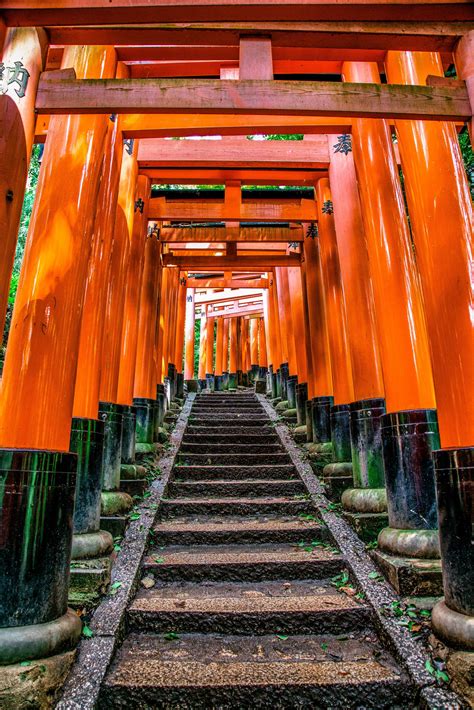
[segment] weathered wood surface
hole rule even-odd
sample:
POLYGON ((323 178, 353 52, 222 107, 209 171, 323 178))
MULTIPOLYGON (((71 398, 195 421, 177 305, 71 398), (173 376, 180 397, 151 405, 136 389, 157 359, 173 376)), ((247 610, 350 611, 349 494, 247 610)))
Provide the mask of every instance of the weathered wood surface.
MULTIPOLYGON (((250 317, 260 317, 263 313, 263 304, 251 307, 243 308, 235 308, 210 310, 207 315, 207 317, 218 318, 218 317, 233 318, 245 316, 250 317)), ((201 314, 197 310, 195 317, 197 319, 201 318, 203 314, 201 314)))
POLYGON ((469 0, 347 0, 343 3, 331 0, 228 0, 221 2, 214 0, 160 0, 135 2, 131 0, 83 0, 64 0, 60 3, 55 0, 8 0, 8 8, 3 8, 3 15, 7 25, 42 26, 107 25, 194 22, 207 22, 210 17, 217 22, 236 22, 253 23, 271 21, 383 21, 444 20, 448 18, 453 21, 471 18, 469 0))
POLYGON ((243 185, 290 186, 313 186, 320 177, 327 177, 328 173, 326 169, 310 170, 270 170, 264 170, 256 169, 248 170, 244 168, 220 169, 208 169, 196 168, 192 169, 178 168, 153 168, 151 169, 140 169, 140 174, 150 177, 152 184, 207 185, 222 185, 231 180, 239 180, 243 185))
POLYGON ((211 271, 227 269, 231 269, 234 271, 246 271, 259 270, 266 271, 272 268, 277 267, 298 266, 300 263, 300 256, 295 254, 289 255, 274 255, 242 256, 240 255, 232 257, 224 256, 202 256, 166 254, 162 256, 163 266, 175 266, 192 271, 211 271))
POLYGON ((235 205, 206 200, 194 201, 176 200, 170 201, 161 196, 150 199, 149 219, 153 220, 203 222, 221 221, 264 222, 283 222, 314 221, 316 217, 316 207, 313 199, 289 200, 283 200, 279 202, 247 201, 239 205, 235 205))
POLYGON ((309 141, 256 141, 243 138, 224 138, 220 140, 180 141, 173 141, 162 139, 151 139, 141 140, 138 151, 138 160, 140 168, 173 167, 184 166, 188 168, 195 167, 216 167, 225 168, 243 164, 247 168, 279 168, 283 163, 287 169, 315 169, 327 167, 329 160, 329 152, 326 136, 315 136, 309 141))
POLYGON ((187 282, 188 288, 203 289, 212 289, 229 288, 234 289, 249 288, 268 289, 268 279, 247 279, 249 280, 240 279, 212 278, 208 279, 188 278, 187 282))
POLYGON ((251 302, 253 303, 256 299, 261 300, 262 296, 262 289, 246 289, 242 288, 237 292, 219 292, 197 293, 195 296, 195 304, 222 304, 227 303, 231 304, 237 301, 242 305, 251 302))
POLYGON ((160 231, 160 241, 170 243, 192 243, 196 242, 213 243, 220 243, 224 241, 245 242, 302 242, 304 237, 302 225, 294 225, 289 227, 241 227, 237 230, 228 230, 224 228, 210 227, 163 227, 160 231))
POLYGON ((463 121, 470 119, 472 112, 466 88, 458 88, 330 82, 284 81, 234 81, 189 79, 115 79, 111 80, 56 80, 40 81, 36 103, 36 112, 45 114, 78 113, 240 113, 268 114, 275 112, 288 115, 335 116, 463 121))

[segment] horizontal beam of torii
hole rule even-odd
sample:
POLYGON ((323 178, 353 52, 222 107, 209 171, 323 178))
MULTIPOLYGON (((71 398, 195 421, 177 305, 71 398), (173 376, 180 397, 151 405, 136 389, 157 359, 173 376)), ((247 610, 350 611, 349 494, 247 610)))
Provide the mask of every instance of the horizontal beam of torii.
POLYGON ((221 271, 225 270, 240 271, 253 271, 257 270, 268 271, 276 267, 283 267, 300 266, 301 263, 299 254, 281 255, 238 256, 201 256, 165 254, 162 258, 163 266, 176 266, 180 268, 195 271, 221 271))
POLYGON ((304 233, 302 225, 296 224, 288 227, 274 226, 248 227, 244 226, 228 229, 224 227, 161 227, 160 232, 160 242, 173 244, 180 243, 220 243, 224 241, 245 242, 301 242, 304 238, 304 233))
POLYGON ((187 288, 209 288, 213 289, 224 288, 230 288, 234 289, 243 288, 268 289, 268 279, 245 280, 220 278, 203 279, 195 278, 187 278, 187 288))
MULTIPOLYGON (((207 316, 216 318, 219 317, 223 317, 227 318, 238 317, 253 316, 255 317, 263 315, 263 306, 254 306, 252 307, 242 308, 225 310, 211 311, 207 312, 207 316)), ((202 318, 204 314, 197 311, 195 315, 196 319, 202 318)))
POLYGON ((177 79, 125 79, 81 80, 53 77, 39 81, 35 110, 39 113, 47 114, 174 113, 190 113, 271 114, 275 112, 288 115, 331 116, 466 121, 471 119, 472 111, 465 85, 420 86, 301 81, 273 81, 177 79))
MULTIPOLYGON (((150 198, 148 216, 150 220, 209 222, 235 221, 248 222, 309 222, 317 220, 315 200, 311 199, 292 200, 288 199, 265 201, 261 199, 253 201, 247 200, 239 204, 230 204, 223 201, 195 200, 168 200, 164 197, 150 198)), ((236 228, 236 237, 240 233, 236 228)), ((238 241, 237 237, 234 241, 238 241)))
POLYGON ((224 292, 195 294, 195 299, 194 301, 196 305, 201 304, 223 303, 236 301, 240 301, 244 302, 248 300, 262 299, 262 293, 261 289, 250 290, 244 289, 239 292, 224 292))

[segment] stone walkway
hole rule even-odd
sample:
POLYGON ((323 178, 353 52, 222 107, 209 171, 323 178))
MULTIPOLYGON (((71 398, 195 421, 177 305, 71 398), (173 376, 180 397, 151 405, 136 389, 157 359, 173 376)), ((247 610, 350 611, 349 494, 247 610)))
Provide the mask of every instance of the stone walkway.
POLYGON ((415 689, 377 635, 372 611, 348 573, 345 559, 317 514, 304 483, 263 407, 252 392, 202 394, 196 397, 152 535, 153 542, 143 561, 141 588, 127 610, 127 632, 101 687, 100 708, 220 707, 407 708, 414 706, 415 689))

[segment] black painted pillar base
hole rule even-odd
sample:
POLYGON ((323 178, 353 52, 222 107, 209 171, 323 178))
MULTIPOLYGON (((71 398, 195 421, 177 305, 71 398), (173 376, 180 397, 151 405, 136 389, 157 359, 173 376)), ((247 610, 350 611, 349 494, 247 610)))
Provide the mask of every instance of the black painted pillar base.
POLYGON ((176 396, 177 386, 176 378, 177 374, 176 366, 170 362, 168 365, 168 377, 170 384, 170 402, 174 400, 176 396))
POLYGON ((282 387, 281 380, 281 371, 279 367, 275 373, 276 377, 276 394, 275 398, 281 398, 282 387))
POLYGON ((298 425, 302 426, 306 424, 306 404, 308 400, 308 387, 307 383, 301 383, 296 385, 296 399, 297 421, 298 425))
POLYGON ((237 373, 229 373, 228 384, 228 389, 231 390, 235 390, 237 387, 237 373))
POLYGON ((289 375, 287 379, 287 393, 288 409, 296 409, 296 388, 298 384, 298 379, 297 375, 289 375))
POLYGON ((198 379, 199 391, 200 392, 205 392, 207 389, 207 381, 204 377, 204 379, 198 379))
POLYGON ((189 393, 198 391, 198 380, 194 379, 188 379, 190 380, 185 380, 185 383, 187 388, 187 392, 189 393))
POLYGON ((176 397, 180 399, 184 399, 184 375, 181 371, 176 374, 176 397))
POLYGON ((214 374, 206 373, 206 382, 207 390, 212 393, 215 389, 215 381, 214 374))
POLYGON ((130 496, 120 490, 121 457, 122 453, 122 416, 123 408, 120 404, 99 402, 99 417, 104 423, 103 475, 102 490, 102 515, 112 515, 126 512, 133 507, 133 502, 130 496))
POLYGON ((79 618, 67 609, 69 570, 73 530, 73 517, 76 482, 77 456, 71 453, 32 450, 0 449, 0 470, 2 474, 3 494, 0 500, 0 538, 3 542, 0 548, 0 666, 54 655, 74 648, 80 636, 82 625, 79 618))
POLYGON ((133 400, 136 413, 136 443, 145 443, 149 444, 153 443, 154 427, 154 419, 155 415, 154 406, 155 401, 150 398, 135 398, 133 400))
POLYGON ((163 380, 164 391, 165 395, 165 413, 169 410, 172 399, 172 385, 170 380, 168 376, 166 376, 163 380))
POLYGON ((330 417, 330 411, 333 404, 333 396, 314 397, 311 401, 312 430, 313 434, 313 441, 316 443, 323 444, 331 442, 330 417))
POLYGON ((381 429, 389 527, 381 531, 378 540, 378 547, 381 551, 401 557, 409 557, 435 559, 440 557, 438 534, 437 509, 432 451, 439 448, 439 437, 436 410, 411 410, 386 414, 381 417, 381 429))
POLYGON ((268 373, 268 369, 267 367, 259 366, 258 368, 257 379, 263 380, 267 380, 268 373))
POLYGON ((158 383, 156 390, 156 400, 158 407, 158 422, 160 427, 163 427, 164 419, 166 411, 166 397, 164 384, 158 383))
POLYGON ((325 490, 327 497, 334 501, 339 502, 345 490, 353 487, 352 460, 350 434, 350 408, 348 404, 332 405, 330 412, 331 441, 332 447, 333 461, 325 466, 323 470, 323 479, 325 486, 325 490))
POLYGON ((242 386, 243 384, 243 371, 241 370, 237 370, 237 386, 242 386))
POLYGON ((279 397, 280 396, 283 401, 287 401, 288 397, 287 392, 287 382, 289 375, 289 367, 288 363, 282 363, 280 366, 280 384, 281 388, 279 397))
POLYGON ((306 439, 308 443, 313 442, 312 414, 312 400, 308 399, 305 404, 306 424, 306 439))
POLYGON ((214 383, 215 391, 223 391, 223 376, 221 375, 215 375, 214 378, 214 383))
POLYGON ((129 465, 135 463, 136 426, 136 414, 135 407, 130 405, 123 405, 122 422, 122 463, 129 465))
POLYGON ((452 647, 474 651, 474 556, 473 533, 474 505, 473 499, 474 485, 474 446, 455 449, 441 449, 433 453, 438 506, 440 546, 443 572, 443 582, 445 599, 434 607, 432 615, 432 625, 435 635, 452 647))

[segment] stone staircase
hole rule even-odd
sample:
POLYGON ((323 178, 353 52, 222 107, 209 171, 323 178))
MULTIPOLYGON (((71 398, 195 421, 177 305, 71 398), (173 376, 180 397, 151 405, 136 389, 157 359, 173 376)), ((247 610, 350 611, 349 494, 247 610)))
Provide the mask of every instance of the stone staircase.
POLYGON ((347 564, 322 523, 293 464, 254 393, 197 395, 153 533, 153 543, 143 561, 143 574, 154 586, 140 589, 127 611, 127 632, 101 687, 100 708, 225 708, 230 707, 413 708, 414 687, 377 636, 371 610, 348 580, 345 592, 339 590, 347 564))

